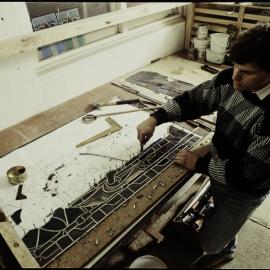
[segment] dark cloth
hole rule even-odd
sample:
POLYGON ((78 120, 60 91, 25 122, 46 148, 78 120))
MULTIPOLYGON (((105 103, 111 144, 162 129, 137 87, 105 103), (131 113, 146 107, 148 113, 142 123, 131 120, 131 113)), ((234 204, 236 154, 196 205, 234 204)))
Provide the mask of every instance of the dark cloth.
POLYGON ((166 103, 158 110, 150 115, 155 117, 160 124, 170 121, 182 121, 196 119, 203 115, 207 115, 217 111, 217 118, 215 132, 213 136, 209 153, 205 156, 198 159, 196 166, 196 171, 208 175, 215 181, 239 191, 260 196, 267 193, 270 187, 270 94, 261 101, 257 96, 246 89, 245 91, 237 91, 233 88, 232 77, 233 68, 222 71, 211 80, 207 81, 188 91, 170 100, 166 103))

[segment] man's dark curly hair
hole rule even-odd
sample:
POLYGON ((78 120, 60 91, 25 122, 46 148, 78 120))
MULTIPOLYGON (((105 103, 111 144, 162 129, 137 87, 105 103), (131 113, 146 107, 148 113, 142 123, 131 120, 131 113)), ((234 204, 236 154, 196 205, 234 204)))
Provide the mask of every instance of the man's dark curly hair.
POLYGON ((254 63, 258 65, 262 69, 268 72, 270 71, 270 23, 260 23, 240 34, 238 39, 233 43, 230 49, 230 56, 232 61, 239 64, 254 63))

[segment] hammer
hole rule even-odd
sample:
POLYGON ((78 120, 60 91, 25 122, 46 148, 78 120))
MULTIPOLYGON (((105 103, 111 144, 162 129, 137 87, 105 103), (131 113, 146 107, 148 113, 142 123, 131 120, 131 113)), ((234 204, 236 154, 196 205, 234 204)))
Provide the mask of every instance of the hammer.
POLYGON ((99 108, 105 106, 119 105, 126 104, 131 104, 136 102, 140 102, 140 99, 136 98, 138 99, 132 99, 117 101, 112 102, 100 103, 96 103, 90 104, 95 108, 99 108))

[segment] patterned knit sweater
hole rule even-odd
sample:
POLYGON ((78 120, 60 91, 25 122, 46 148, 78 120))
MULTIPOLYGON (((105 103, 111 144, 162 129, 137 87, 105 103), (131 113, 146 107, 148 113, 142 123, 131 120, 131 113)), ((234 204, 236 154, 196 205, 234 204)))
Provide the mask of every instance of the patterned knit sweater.
POLYGON ((203 173, 209 175, 215 181, 227 185, 236 190, 246 193, 257 195, 262 195, 268 192, 270 188, 270 94, 261 100, 254 94, 249 91, 237 91, 233 88, 232 77, 233 68, 230 68, 221 72, 212 79, 201 84, 190 91, 187 91, 180 95, 168 101, 162 108, 151 114, 157 119, 158 125, 170 121, 184 121, 190 119, 195 119, 213 112, 217 110, 217 118, 215 132, 211 142, 210 151, 206 156, 199 158, 196 164, 196 172, 203 173))

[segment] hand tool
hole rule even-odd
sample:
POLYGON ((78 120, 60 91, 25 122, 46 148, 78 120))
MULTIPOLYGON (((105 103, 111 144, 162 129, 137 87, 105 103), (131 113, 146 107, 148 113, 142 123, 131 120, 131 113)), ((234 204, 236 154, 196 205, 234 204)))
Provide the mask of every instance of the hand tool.
POLYGON ((100 103, 96 103, 90 104, 96 108, 99 108, 105 106, 119 105, 126 104, 131 104, 136 102, 140 102, 140 99, 136 98, 137 99, 132 99, 117 101, 112 102, 100 103))
POLYGON ((200 123, 193 120, 186 120, 187 123, 194 127, 200 127, 204 129, 206 129, 204 130, 211 132, 209 131, 214 131, 214 126, 212 129, 211 127, 206 125, 201 122, 200 123))
POLYGON ((140 153, 144 152, 143 151, 143 147, 144 147, 143 143, 140 143, 140 153))
POLYGON ((162 107, 160 106, 153 106, 155 107, 150 107, 146 108, 136 109, 125 111, 116 112, 100 114, 98 115, 88 114, 82 117, 82 121, 85 123, 90 123, 97 119, 97 117, 113 115, 115 115, 134 112, 140 111, 144 111, 158 109, 162 107))
POLYGON ((90 155, 103 157, 112 159, 116 160, 125 161, 129 161, 127 160, 111 156, 101 154, 93 153, 85 152, 87 153, 78 153, 81 155, 90 155))
POLYGON ((98 139, 106 136, 113 133, 118 131, 122 129, 122 126, 119 124, 113 119, 109 117, 105 119, 110 125, 111 127, 99 133, 94 136, 90 137, 89 139, 85 140, 77 145, 76 146, 77 148, 84 145, 94 141, 98 139))
POLYGON ((220 71, 216 69, 209 66, 205 64, 206 65, 201 66, 201 69, 210 73, 215 74, 219 72, 220 71))

